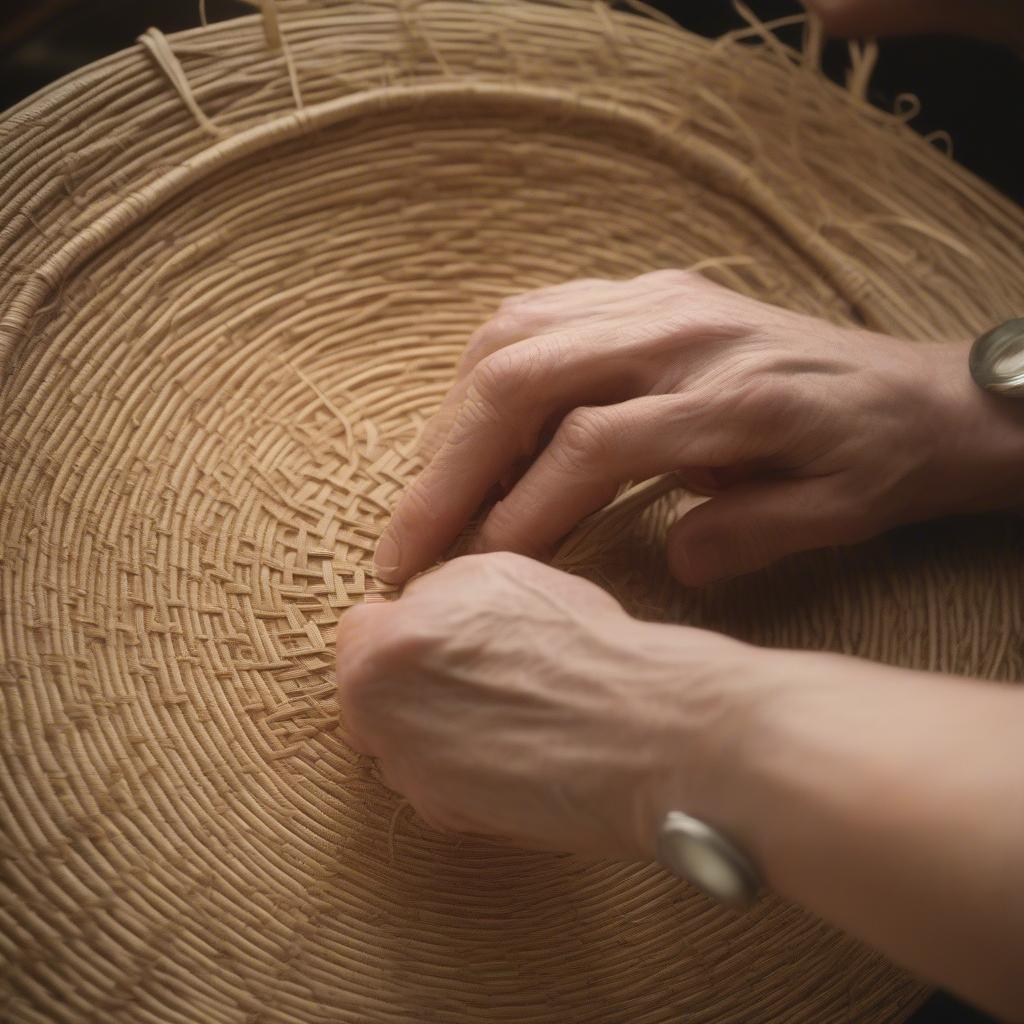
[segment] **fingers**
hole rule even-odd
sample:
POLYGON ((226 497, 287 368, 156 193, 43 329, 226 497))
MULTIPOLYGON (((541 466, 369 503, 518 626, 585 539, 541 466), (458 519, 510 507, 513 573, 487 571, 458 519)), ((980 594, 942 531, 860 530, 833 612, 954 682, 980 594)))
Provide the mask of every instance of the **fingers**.
POLYGON ((456 381, 437 412, 424 429, 419 445, 421 459, 428 462, 441 446, 451 427, 457 410, 471 386, 471 374, 477 365, 495 352, 531 338, 568 330, 596 332, 604 325, 604 338, 613 339, 624 333, 607 330, 611 321, 635 325, 649 319, 661 301, 678 299, 683 292, 689 295, 696 307, 705 308, 713 296, 716 303, 728 296, 733 302, 737 297, 698 274, 674 270, 660 270, 623 281, 591 279, 570 282, 510 297, 503 302, 495 315, 472 336, 460 362, 456 381))
POLYGON ((486 356, 508 345, 545 332, 563 324, 570 319, 587 315, 611 296, 621 294, 631 282, 594 279, 583 279, 513 296, 503 301, 497 312, 472 335, 460 361, 457 376, 462 379, 486 356))
MULTIPOLYGON (((717 343, 733 339, 736 296, 696 275, 678 271, 660 271, 625 282, 579 282, 506 304, 504 318, 484 328, 467 360, 468 371, 450 392, 422 444, 428 465, 401 500, 375 554, 375 568, 381 579, 398 585, 436 560, 456 537, 494 486, 509 481, 536 450, 541 433, 572 408, 612 403, 653 391, 674 390, 691 354, 684 357, 676 343, 681 335, 717 343), (681 326, 679 304, 700 310, 698 318, 681 326), (569 321, 568 325, 512 342, 523 332, 569 321)), ((640 474, 618 466, 615 477, 574 474, 578 492, 567 508, 555 507, 548 498, 553 466, 547 464, 538 484, 531 478, 530 490, 523 491, 525 504, 534 492, 545 495, 543 509, 552 513, 548 528, 531 543, 523 532, 513 539, 509 530, 496 529, 490 543, 528 551, 534 543, 548 543, 553 531, 570 529, 582 508, 598 507, 616 484, 640 474)), ((496 514, 511 526, 508 506, 496 514)), ((560 443, 550 452, 556 459, 563 447, 560 443)), ((539 524, 539 515, 530 514, 528 523, 539 524)))
POLYGON ((805 0, 807 7, 821 17, 827 32, 832 35, 844 36, 898 35, 929 32, 965 32, 998 39, 1006 37, 1007 30, 1012 28, 1016 18, 1019 28, 1019 14, 1010 10, 1004 0, 985 0, 970 2, 966 0, 805 0))
POLYGON ((460 362, 458 377, 463 378, 486 356, 515 342, 563 328, 572 323, 579 325, 608 318, 649 315, 659 301, 672 296, 678 297, 682 287, 698 290, 702 293, 722 291, 719 287, 698 275, 682 271, 655 271, 629 280, 619 281, 586 279, 518 295, 504 301, 496 314, 472 336, 460 362))
POLYGON ((632 480, 642 480, 689 465, 714 465, 733 462, 760 443, 757 432, 744 432, 737 437, 734 423, 717 416, 715 407, 678 395, 643 397, 614 406, 577 408, 566 416, 551 441, 505 499, 494 506, 480 528, 475 547, 479 551, 509 551, 545 558, 578 522, 613 499, 621 485, 632 480))
POLYGON ((472 385, 471 373, 487 357, 504 348, 547 335, 588 334, 595 346, 621 339, 625 333, 624 325, 635 327, 650 319, 660 300, 678 296, 683 287, 703 296, 727 294, 718 286, 697 275, 680 271, 655 271, 627 281, 582 280, 505 299, 497 314, 474 334, 461 360, 456 381, 421 435, 418 449, 421 459, 428 462, 439 449, 452 426, 457 411, 472 385))
POLYGON ((851 514, 855 502, 848 500, 832 476, 808 479, 789 479, 739 485, 689 511, 671 528, 667 541, 669 565, 674 576, 686 585, 698 586, 761 569, 793 553, 838 544, 856 543, 874 532, 861 516, 851 514))
POLYGON ((474 369, 489 356, 500 350, 560 329, 564 333, 567 325, 572 324, 577 335, 587 320, 593 320, 607 305, 610 295, 621 295, 632 282, 601 281, 588 279, 514 297, 504 302, 498 312, 472 336, 460 361, 455 383, 449 391, 439 409, 425 429, 422 447, 425 455, 432 456, 440 446, 452 425, 455 413, 472 384, 471 375, 474 369))
POLYGON ((374 561, 377 574, 388 583, 401 583, 436 560, 454 540, 492 488, 520 460, 533 452, 545 423, 555 415, 580 404, 617 400, 635 391, 637 374, 629 359, 602 354, 599 331, 596 335, 554 335, 521 343, 491 356, 475 369, 446 438, 425 469, 404 494, 378 546, 374 561))

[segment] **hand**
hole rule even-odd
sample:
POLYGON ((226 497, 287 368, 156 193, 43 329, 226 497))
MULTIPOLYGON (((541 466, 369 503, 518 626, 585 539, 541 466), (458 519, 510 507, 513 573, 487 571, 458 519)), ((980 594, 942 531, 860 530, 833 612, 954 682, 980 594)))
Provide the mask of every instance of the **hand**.
POLYGON ((752 674, 745 667, 754 649, 708 632, 639 622, 627 616, 609 595, 594 585, 522 557, 502 554, 460 558, 413 582, 398 601, 352 608, 341 620, 338 638, 338 679, 343 721, 354 749, 377 757, 387 785, 406 796, 423 819, 439 828, 502 836, 523 846, 629 859, 653 859, 654 830, 665 812, 685 800, 716 760, 707 748, 707 723, 728 693, 752 674))
POLYGON ((966 344, 913 343, 840 327, 746 298, 694 274, 666 270, 627 281, 581 281, 509 299, 471 341, 456 382, 436 419, 437 452, 401 500, 375 556, 381 578, 398 584, 439 557, 498 483, 514 481, 508 493, 486 514, 475 542, 478 551, 506 550, 546 558, 575 523, 613 498, 621 484, 674 471, 692 488, 715 496, 680 519, 668 535, 669 566, 682 582, 695 585, 753 570, 803 549, 857 542, 894 525, 936 515, 1000 506, 1020 487, 1024 429, 1018 409, 981 393, 968 378, 966 344))
POLYGON ((1024 41, 1024 7, 1019 0, 805 0, 807 7, 823 19, 826 30, 832 35, 851 36, 895 35, 937 32, 971 35, 997 42, 1019 45, 1024 41))
POLYGON ((667 809, 682 809, 720 828, 751 856, 771 886, 915 971, 1013 1020, 1024 1019, 1024 991, 1018 953, 1024 943, 1024 894, 1018 880, 1024 853, 1022 730, 1024 703, 1017 688, 910 672, 832 655, 756 649, 701 630, 633 621, 603 590, 514 554, 463 557, 413 582, 396 602, 358 606, 345 613, 338 634, 339 694, 344 725, 355 748, 379 758, 385 780, 437 827, 503 836, 521 845, 620 859, 653 859, 655 831, 667 809))

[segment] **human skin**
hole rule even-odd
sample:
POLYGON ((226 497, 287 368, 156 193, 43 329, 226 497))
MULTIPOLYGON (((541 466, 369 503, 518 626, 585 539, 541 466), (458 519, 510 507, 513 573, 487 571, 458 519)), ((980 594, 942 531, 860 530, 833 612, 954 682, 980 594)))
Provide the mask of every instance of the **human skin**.
POLYGON ((830 34, 844 36, 901 35, 925 32, 962 34, 1019 47, 1024 45, 1024 4, 1019 0, 805 0, 806 6, 822 18, 825 28, 830 34))
POLYGON ((656 826, 667 809, 683 809, 722 829, 749 851, 772 887, 920 973, 1011 1019, 1024 1019, 1024 976, 1016 954, 1024 945, 1024 694, 1014 688, 894 669, 833 655, 760 650, 706 631, 635 621, 599 588, 540 564, 565 532, 628 481, 670 471, 713 495, 670 530, 667 554, 673 572, 688 585, 752 570, 804 548, 855 542, 898 523, 944 514, 1011 507, 1024 502, 1024 421, 1014 402, 987 396, 969 380, 966 342, 912 342, 840 327, 752 301, 694 275, 671 271, 622 282, 576 282, 510 300, 474 337, 432 431, 430 463, 402 498, 378 552, 382 575, 400 584, 433 564, 490 493, 504 491, 477 530, 478 552, 415 578, 398 601, 356 607, 344 616, 338 634, 339 694, 344 725, 354 748, 378 758, 386 781, 437 827, 502 836, 522 845, 624 859, 652 859, 656 826))
POLYGON ((462 557, 414 581, 399 601, 358 606, 346 613, 338 632, 339 695, 345 732, 355 749, 378 758, 384 780, 436 828, 500 836, 522 846, 627 860, 653 860, 656 828, 667 809, 684 809, 728 833, 757 862, 770 887, 889 955, 925 979, 942 984, 1011 1021, 1024 1020, 1024 885, 1024 693, 1015 688, 899 670, 840 656, 758 649, 707 631, 634 621, 599 587, 521 556, 501 553, 462 557))
POLYGON ((669 269, 625 281, 579 281, 511 298, 471 339, 454 385, 431 427, 433 458, 403 496, 376 550, 377 571, 383 579, 399 584, 437 560, 497 485, 514 483, 488 512, 477 533, 476 551, 506 550, 544 559, 577 522, 609 501, 623 483, 675 471, 694 489, 714 494, 671 528, 667 550, 670 567, 681 582, 695 586, 760 568, 795 551, 860 541, 896 525, 946 514, 975 512, 1024 502, 1024 416, 1015 404, 981 393, 967 374, 967 343, 912 342, 840 327, 744 297, 695 274, 669 269))

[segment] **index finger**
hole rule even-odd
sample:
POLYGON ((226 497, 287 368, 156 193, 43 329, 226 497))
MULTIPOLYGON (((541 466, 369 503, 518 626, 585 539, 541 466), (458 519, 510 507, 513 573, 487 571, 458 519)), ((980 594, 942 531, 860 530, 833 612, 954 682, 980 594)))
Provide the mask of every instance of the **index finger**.
POLYGON ((557 412, 564 412, 576 406, 620 399, 634 386, 635 371, 626 360, 603 356, 599 338, 562 335, 549 335, 517 344, 487 357, 475 368, 466 393, 443 444, 400 501, 374 555, 375 573, 386 582, 399 584, 440 557, 474 513, 490 490, 517 462, 534 451, 543 426, 557 412))
POLYGON ((374 572, 385 582, 399 584, 431 564, 449 546, 505 470, 532 448, 531 425, 537 421, 538 410, 531 411, 512 393, 516 389, 500 387, 501 372, 489 371, 484 363, 455 413, 454 421, 438 451, 402 496, 374 554, 374 572))

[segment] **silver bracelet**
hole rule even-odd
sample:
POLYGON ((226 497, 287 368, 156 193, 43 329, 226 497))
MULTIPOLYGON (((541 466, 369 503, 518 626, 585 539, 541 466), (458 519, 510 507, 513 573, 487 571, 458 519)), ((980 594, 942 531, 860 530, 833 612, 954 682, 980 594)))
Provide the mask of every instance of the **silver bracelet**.
POLYGON ((712 826, 680 811, 669 811, 658 832, 656 847, 659 862, 677 876, 689 882, 711 897, 726 905, 743 909, 750 907, 756 900, 761 887, 760 875, 750 860, 728 839, 712 826))
POLYGON ((969 362, 971 375, 975 382, 986 391, 1017 398, 1024 397, 1024 319, 1010 319, 980 336, 972 346, 969 362))

